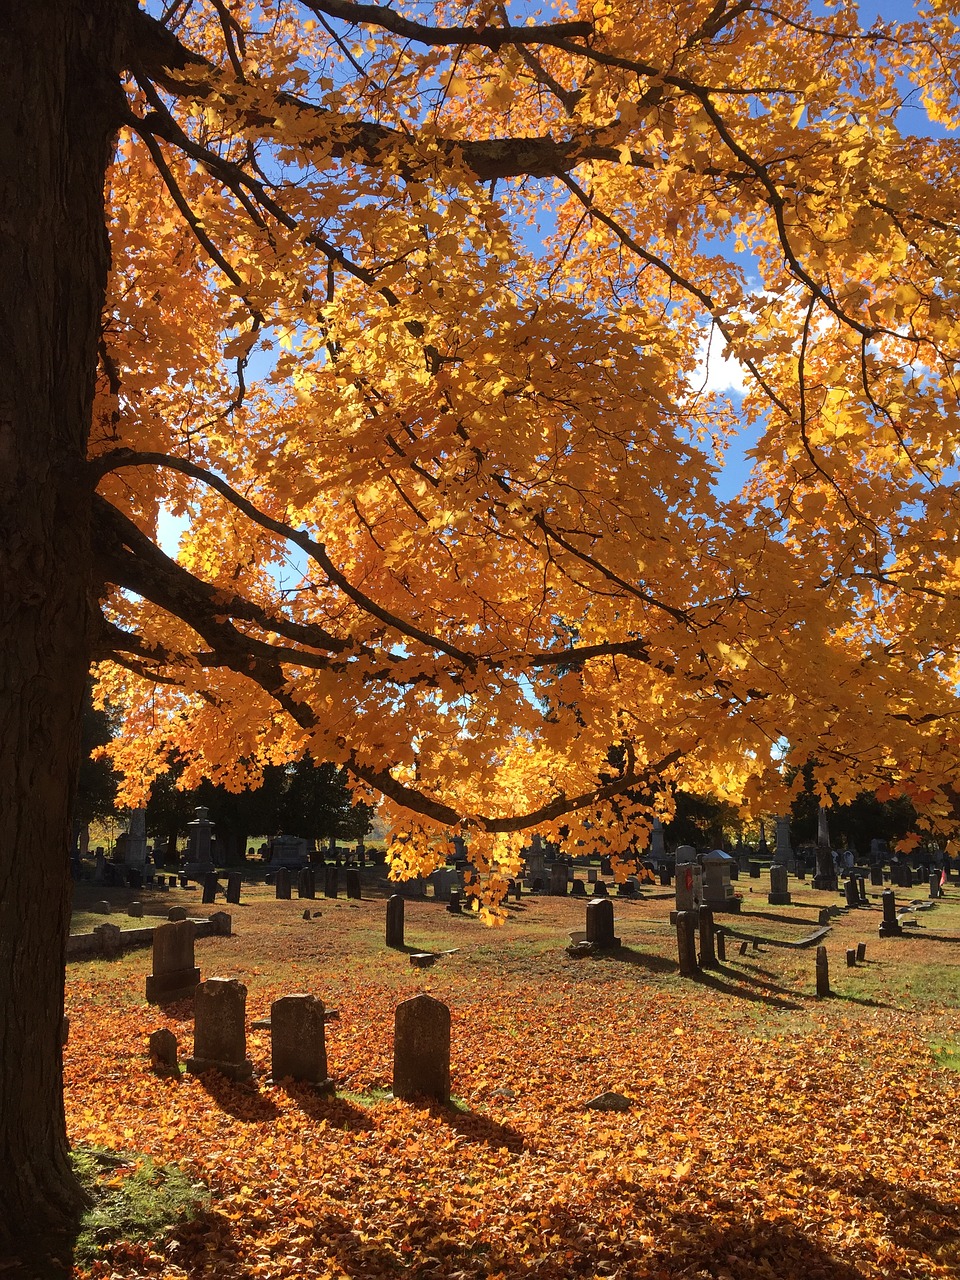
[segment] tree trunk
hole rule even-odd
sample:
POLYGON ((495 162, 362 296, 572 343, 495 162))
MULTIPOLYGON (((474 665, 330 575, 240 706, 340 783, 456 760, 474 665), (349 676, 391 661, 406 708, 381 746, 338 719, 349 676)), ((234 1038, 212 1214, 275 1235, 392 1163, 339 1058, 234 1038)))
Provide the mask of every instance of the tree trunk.
POLYGON ((64 982, 64 942, 69 923, 69 849, 71 808, 78 766, 82 702, 94 619, 89 486, 84 467, 94 388, 99 327, 108 263, 103 204, 104 175, 119 105, 117 41, 124 0, 0 0, 0 1243, 8 1245, 68 1225, 83 1197, 69 1166, 62 1094, 61 1034, 64 982))

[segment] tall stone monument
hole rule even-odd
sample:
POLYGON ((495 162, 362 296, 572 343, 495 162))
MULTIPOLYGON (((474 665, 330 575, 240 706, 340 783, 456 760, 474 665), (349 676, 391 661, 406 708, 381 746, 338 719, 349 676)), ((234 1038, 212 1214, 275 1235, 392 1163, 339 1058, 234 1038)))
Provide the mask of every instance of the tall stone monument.
POLYGON ((203 806, 198 806, 195 811, 197 816, 194 821, 188 824, 188 845, 187 860, 184 871, 187 876, 199 879, 215 870, 212 857, 212 843, 213 827, 208 818, 209 809, 203 806))
POLYGON ((141 870, 145 869, 147 854, 146 823, 146 808, 139 808, 131 811, 124 853, 124 862, 127 867, 141 870))

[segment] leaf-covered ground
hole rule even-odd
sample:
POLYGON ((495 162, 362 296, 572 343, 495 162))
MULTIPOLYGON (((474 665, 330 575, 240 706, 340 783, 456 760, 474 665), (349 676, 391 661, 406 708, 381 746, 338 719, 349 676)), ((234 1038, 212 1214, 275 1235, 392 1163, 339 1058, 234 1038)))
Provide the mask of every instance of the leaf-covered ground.
MULTIPOLYGON (((145 1038, 157 1026, 174 1029, 185 1057, 193 1047, 189 1003, 156 1010, 142 999, 150 952, 130 953, 120 961, 70 965, 68 979, 67 1108, 72 1140, 175 1162, 211 1192, 197 1216, 149 1244, 112 1243, 74 1274, 87 1277, 466 1277, 766 1280, 852 1280, 856 1277, 956 1277, 960 1272, 960 1157, 956 1137, 960 1075, 949 1068, 960 1040, 960 895, 923 914, 918 937, 879 941, 879 908, 839 917, 828 939, 834 999, 814 997, 814 951, 763 947, 742 957, 730 941, 726 964, 696 983, 677 976, 668 899, 617 904, 617 930, 626 945, 620 957, 570 959, 563 950, 570 930, 583 928, 583 902, 527 897, 501 931, 448 915, 438 902, 407 903, 407 943, 460 949, 425 971, 382 946, 384 901, 311 903, 321 918, 301 919, 304 903, 272 901, 263 890, 233 910, 235 937, 199 940, 196 954, 204 976, 240 977, 248 985, 247 1019, 262 1018, 279 995, 310 990, 340 1012, 327 1029, 328 1060, 338 1096, 321 1097, 304 1088, 269 1086, 269 1031, 249 1031, 247 1047, 259 1074, 253 1090, 211 1076, 164 1081, 150 1073, 145 1038), (398 1001, 422 989, 448 1002, 452 1012, 454 1108, 419 1107, 383 1098, 391 1083, 393 1011, 398 1001), (585 1101, 609 1088, 635 1101, 626 1114, 584 1110, 585 1101), (843 953, 858 941, 867 941, 867 961, 848 971, 843 953), (934 941, 933 932, 959 935, 956 942, 934 941)), ((749 910, 777 915, 779 933, 809 934, 816 907, 839 899, 806 890, 792 907, 768 908, 758 885, 741 882, 749 910)), ((773 937, 773 923, 749 914, 733 927, 773 937)))

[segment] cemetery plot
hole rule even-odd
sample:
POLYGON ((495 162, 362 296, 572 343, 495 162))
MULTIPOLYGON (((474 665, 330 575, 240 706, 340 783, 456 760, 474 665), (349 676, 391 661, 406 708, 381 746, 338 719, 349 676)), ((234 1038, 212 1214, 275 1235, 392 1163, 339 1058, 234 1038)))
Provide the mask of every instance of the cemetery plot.
MULTIPOLYGON (((865 1280, 954 1277, 960 1270, 960 1160, 952 1137, 960 1090, 956 1061, 960 1039, 960 944, 934 940, 960 934, 960 895, 955 888, 899 936, 879 938, 880 906, 837 915, 825 940, 831 994, 816 995, 816 951, 762 946, 742 956, 732 938, 711 969, 680 977, 671 899, 603 903, 620 944, 576 960, 565 953, 572 931, 586 931, 586 899, 525 895, 498 932, 448 912, 445 897, 404 900, 403 946, 385 944, 385 895, 323 900, 305 921, 302 900, 276 900, 273 886, 245 887, 232 936, 196 939, 196 966, 246 989, 244 1039, 214 1024, 198 1054, 192 1002, 147 1007, 143 995, 149 951, 68 968, 67 1108, 73 1141, 174 1162, 210 1191, 195 1220, 146 1245, 106 1245, 76 1269, 77 1278, 370 1278, 557 1280, 584 1277, 865 1280), (435 1097, 394 1100, 398 1051, 407 1074, 426 1053, 435 1097), (149 1035, 163 1028, 176 1036, 185 1070, 177 1076, 152 1069, 149 1035), (255 1072, 251 1080, 185 1069, 191 1053, 255 1072), (408 953, 450 951, 428 970, 410 969, 408 953), (445 1105, 447 1026, 449 1009, 449 1105, 445 1105), (848 969, 845 954, 861 945, 864 956, 848 969), (322 1024, 323 1006, 340 1016, 322 1024)), ((842 899, 790 882, 791 907, 767 906, 766 876, 740 916, 715 916, 714 925, 772 934, 782 914, 817 919, 813 905, 842 899)), ((243 994, 230 987, 227 1001, 236 1014, 243 994)))

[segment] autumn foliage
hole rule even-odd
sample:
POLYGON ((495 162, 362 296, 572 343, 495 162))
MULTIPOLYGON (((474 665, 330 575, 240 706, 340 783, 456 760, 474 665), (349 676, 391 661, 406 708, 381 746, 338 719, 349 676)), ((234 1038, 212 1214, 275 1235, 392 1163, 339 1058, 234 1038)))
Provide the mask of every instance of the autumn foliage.
POLYGON ((127 737, 117 758, 136 797, 176 748, 194 779, 255 780, 262 764, 312 754, 346 766, 360 787, 386 797, 401 866, 430 866, 437 833, 462 825, 481 873, 514 867, 523 834, 603 829, 608 849, 627 853, 676 785, 725 795, 755 812, 786 807, 777 744, 791 765, 815 760, 822 796, 841 801, 865 787, 907 792, 932 826, 949 827, 960 743, 956 731, 957 221, 960 169, 954 127, 959 37, 950 5, 936 3, 914 20, 861 27, 855 6, 599 0, 536 15, 453 2, 410 14, 345 1, 169 5, 164 28, 143 16, 108 188, 112 258, 90 463, 100 478, 95 530, 103 587, 102 692, 128 707, 127 737), (718 496, 718 466, 746 440, 753 468, 737 496, 718 496), (710 389, 706 362, 723 352, 742 369, 742 403, 710 389), (163 511, 187 521, 175 563, 155 545, 163 511))

